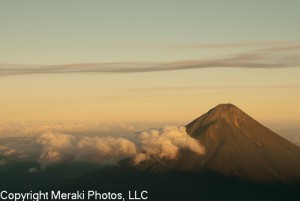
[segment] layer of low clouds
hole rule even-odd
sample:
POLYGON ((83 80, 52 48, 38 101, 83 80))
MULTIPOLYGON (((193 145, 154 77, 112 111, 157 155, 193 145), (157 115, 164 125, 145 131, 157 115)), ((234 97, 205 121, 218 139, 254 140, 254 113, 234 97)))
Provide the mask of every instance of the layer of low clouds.
POLYGON ((160 129, 152 129, 140 132, 138 135, 137 143, 124 138, 100 137, 89 137, 75 136, 59 133, 45 133, 37 139, 37 142, 43 146, 43 149, 39 158, 38 161, 42 166, 46 166, 63 162, 85 162, 101 164, 113 164, 122 159, 130 157, 130 158, 134 158, 134 164, 138 164, 145 160, 157 160, 166 159, 175 160, 182 149, 189 150, 199 155, 203 155, 205 152, 205 148, 201 145, 199 141, 189 136, 186 132, 185 127, 179 126, 167 126, 160 129))
MULTIPOLYGON (((204 154, 205 150, 201 143, 189 136, 186 132, 185 127, 179 126, 166 126, 160 129, 153 129, 141 131, 133 126, 128 126, 123 124, 112 126, 105 126, 95 123, 80 123, 83 125, 72 124, 71 122, 59 123, 48 123, 44 122, 36 123, 1 123, 2 129, 0 132, 1 145, 0 143, 0 156, 13 159, 16 161, 34 161, 40 164, 42 170, 47 169, 48 166, 64 163, 89 163, 102 165, 107 164, 117 164, 118 161, 125 158, 132 158, 136 165, 145 160, 153 160, 168 159, 172 160, 176 159, 181 150, 189 150, 200 155, 204 154)), ((39 168, 28 170, 31 174, 41 170, 39 168)))
POLYGON ((110 135, 124 133, 128 134, 128 133, 138 129, 142 129, 143 126, 125 124, 123 123, 113 123, 109 124, 98 122, 74 122, 70 121, 70 122, 66 121, 58 122, 44 122, 0 122, 0 138, 13 137, 33 137, 38 136, 44 133, 54 132, 57 133, 82 134, 82 133, 91 135, 100 133, 102 134, 109 133, 110 135))
MULTIPOLYGON (((34 161, 40 164, 41 169, 37 168, 28 170, 28 172, 33 173, 43 170, 49 166, 64 163, 79 163, 83 162, 97 164, 101 165, 106 164, 115 164, 121 159, 130 157, 136 165, 147 160, 161 160, 163 159, 174 160, 178 157, 181 150, 188 150, 197 154, 200 156, 205 154, 205 147, 197 140, 189 136, 183 126, 166 126, 159 129, 140 129, 145 126, 135 126, 123 124, 103 124, 95 122, 22 122, 17 123, 1 122, 0 127, 0 166, 6 165, 11 158, 14 161, 34 161)), ((299 130, 289 130, 281 134, 292 142, 299 145, 299 130)))
POLYGON ((287 129, 283 130, 279 130, 278 132, 281 136, 285 138, 291 142, 297 145, 298 146, 300 146, 300 129, 287 129))
POLYGON ((28 169, 28 173, 38 173, 39 171, 37 168, 33 167, 28 169))
MULTIPOLYGON (((95 137, 104 138, 125 138, 129 140, 134 140, 136 137, 136 131, 145 129, 143 125, 136 124, 132 125, 121 123, 115 123, 87 122, 0 122, 0 155, 9 155, 13 160, 30 161, 37 161, 40 157, 41 153, 45 147, 53 148, 53 150, 60 149, 59 146, 65 147, 76 147, 75 145, 79 137, 85 137, 97 140, 95 137), (61 139, 58 140, 55 148, 53 145, 58 134, 61 134, 61 139), (64 142, 70 143, 61 145, 59 144, 64 142), (44 135, 44 139, 40 137, 44 135), (40 141, 36 140, 40 138, 40 141), (48 144, 46 140, 48 140, 48 144)), ((47 163, 47 157, 44 156, 39 160, 43 163, 47 163)), ((48 156, 54 158, 56 153, 49 151, 48 156)), ((67 157, 63 152, 63 159, 67 157)), ((60 156, 56 155, 58 161, 60 156)))
POLYGON ((79 162, 102 163, 115 162, 123 158, 131 157, 136 155, 136 148, 135 144, 131 141, 123 138, 99 137, 75 137, 71 135, 58 133, 45 133, 37 139, 37 143, 41 144, 43 147, 42 152, 38 160, 39 163, 43 166, 65 162, 79 162))
POLYGON ((16 153, 16 150, 8 147, 6 146, 4 146, 0 145, 0 156, 7 156, 5 157, 10 156, 16 153))
POLYGON ((294 141, 296 145, 300 146, 300 136, 296 136, 294 140, 294 141))
POLYGON ((296 45, 295 46, 277 47, 256 50, 220 58, 209 59, 205 60, 189 60, 169 62, 136 62, 102 63, 83 63, 75 64, 53 65, 33 65, 11 64, 0 64, 0 76, 24 74, 40 74, 63 73, 79 73, 83 72, 92 73, 128 73, 149 72, 166 71, 210 68, 221 67, 244 68, 277 68, 300 67, 300 46, 296 45))

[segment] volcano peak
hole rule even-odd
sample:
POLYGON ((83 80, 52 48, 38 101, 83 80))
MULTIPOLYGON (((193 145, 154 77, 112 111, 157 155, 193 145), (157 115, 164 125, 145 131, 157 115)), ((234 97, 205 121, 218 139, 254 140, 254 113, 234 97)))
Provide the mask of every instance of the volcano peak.
POLYGON ((230 103, 225 103, 227 104, 220 104, 215 107, 208 112, 209 113, 216 113, 220 115, 222 114, 223 116, 226 115, 234 115, 232 114, 238 115, 242 113, 243 113, 239 108, 234 105, 230 103))
POLYGON ((232 127, 239 128, 241 124, 247 124, 254 121, 253 119, 237 107, 230 103, 226 103, 228 104, 220 104, 210 110, 206 113, 200 117, 196 119, 188 125, 187 124, 187 129, 189 133, 193 133, 200 128, 203 128, 203 126, 208 126, 213 124, 217 122, 222 122, 232 127))
POLYGON ((225 103, 217 105, 215 108, 212 109, 219 110, 224 110, 222 111, 228 110, 234 108, 238 108, 236 106, 231 103, 225 103))
POLYGON ((300 149, 296 145, 292 144, 258 122, 234 105, 230 104, 222 104, 218 105, 190 123, 186 126, 186 130, 189 135, 200 142, 205 149, 205 154, 201 156, 187 151, 181 152, 176 160, 170 160, 164 163, 154 160, 142 163, 137 167, 142 170, 159 171, 174 169, 188 171, 199 171, 205 170, 212 171, 225 176, 240 178, 246 180, 263 182, 276 181, 280 181, 289 182, 300 178, 300 149))

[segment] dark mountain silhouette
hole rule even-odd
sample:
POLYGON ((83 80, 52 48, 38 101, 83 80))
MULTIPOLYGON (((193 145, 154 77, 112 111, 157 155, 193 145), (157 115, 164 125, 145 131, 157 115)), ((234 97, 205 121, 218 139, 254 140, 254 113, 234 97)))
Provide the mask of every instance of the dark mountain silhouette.
POLYGON ((262 182, 276 181, 291 182, 300 180, 300 148, 275 133, 262 125, 235 106, 231 104, 221 104, 212 109, 186 126, 187 131, 193 138, 197 139, 203 144, 206 149, 206 153, 203 157, 187 151, 182 151, 179 155, 177 160, 166 160, 158 161, 152 160, 141 163, 137 168, 144 171, 163 171, 176 170, 197 172, 202 171, 212 171, 225 176, 238 178, 250 181, 258 181, 262 182))

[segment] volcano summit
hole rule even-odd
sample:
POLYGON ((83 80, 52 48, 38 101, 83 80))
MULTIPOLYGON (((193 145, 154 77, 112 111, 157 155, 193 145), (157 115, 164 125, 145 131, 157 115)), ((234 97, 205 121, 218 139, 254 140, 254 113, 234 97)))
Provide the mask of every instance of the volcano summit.
POLYGON ((144 171, 153 171, 157 172, 161 171, 176 170, 194 172, 211 171, 229 177, 233 177, 248 181, 267 182, 276 181, 287 182, 300 181, 300 148, 281 137, 252 118, 237 107, 231 104, 220 104, 186 126, 186 130, 189 135, 198 140, 205 148, 205 154, 201 156, 186 150, 182 150, 176 160, 163 160, 159 161, 151 160, 146 161, 138 165, 137 168, 144 171))

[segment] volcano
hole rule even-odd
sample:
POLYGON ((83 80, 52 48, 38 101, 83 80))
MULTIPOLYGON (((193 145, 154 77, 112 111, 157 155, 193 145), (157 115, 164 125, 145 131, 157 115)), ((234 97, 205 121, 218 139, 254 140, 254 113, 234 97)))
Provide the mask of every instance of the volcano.
POLYGON ((248 181, 267 182, 276 181, 287 182, 300 181, 300 148, 278 135, 255 120, 237 107, 232 104, 220 104, 186 126, 186 130, 189 135, 198 140, 206 148, 206 152, 202 157, 196 154, 186 150, 182 150, 176 160, 163 160, 159 161, 151 160, 146 161, 138 165, 137 168, 144 171, 154 171, 158 172, 163 171, 176 170, 192 172, 198 172, 209 171, 217 173, 227 177, 233 177, 248 181))
POLYGON ((231 104, 221 104, 204 114, 187 125, 186 130, 189 135, 205 147, 205 154, 201 155, 187 149, 181 148, 175 159, 150 158, 135 165, 133 157, 121 160, 117 166, 105 166, 101 168, 73 178, 62 180, 42 186, 37 189, 51 190, 55 189, 67 192, 74 192, 78 190, 100 189, 104 192, 122 192, 125 196, 130 190, 149 191, 149 200, 161 201, 166 200, 178 201, 185 200, 197 201, 202 200, 218 200, 223 201, 258 200, 265 201, 300 200, 300 148, 281 137, 259 123, 235 106, 231 104))

